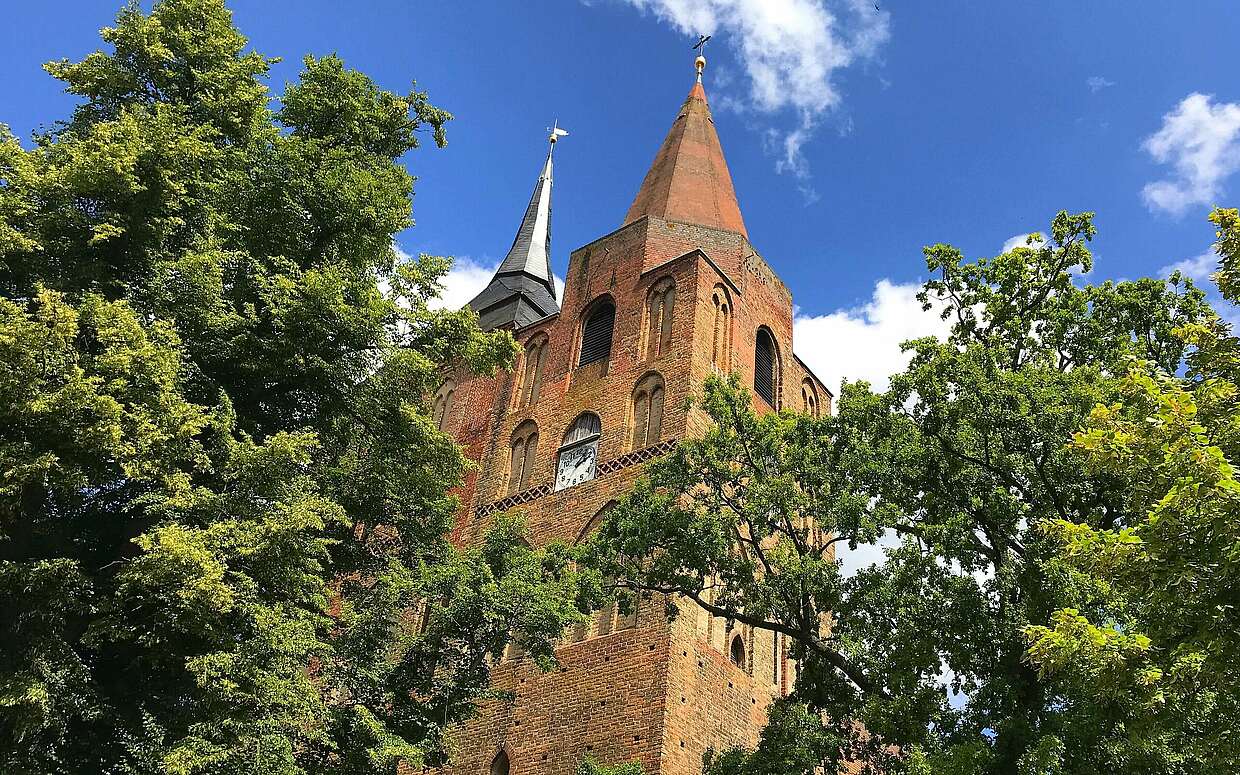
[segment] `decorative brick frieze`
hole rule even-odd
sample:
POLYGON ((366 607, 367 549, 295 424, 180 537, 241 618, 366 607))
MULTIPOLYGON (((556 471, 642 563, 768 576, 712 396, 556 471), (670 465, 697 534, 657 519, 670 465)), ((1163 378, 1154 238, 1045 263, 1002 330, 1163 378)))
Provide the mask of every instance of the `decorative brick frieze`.
MULTIPOLYGON (((631 466, 643 463, 671 451, 679 440, 671 438, 654 445, 612 459, 597 465, 597 476, 603 476, 631 466)), ((514 494, 503 499, 480 506, 475 510, 475 517, 479 519, 517 507, 525 505, 552 493, 553 489, 551 483, 545 483, 514 494)))

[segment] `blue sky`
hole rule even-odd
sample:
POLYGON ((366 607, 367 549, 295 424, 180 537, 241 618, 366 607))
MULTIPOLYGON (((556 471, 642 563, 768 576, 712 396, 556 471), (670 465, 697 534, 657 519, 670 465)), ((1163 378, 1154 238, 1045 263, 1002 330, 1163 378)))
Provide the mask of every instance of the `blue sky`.
MULTIPOLYGON (((271 82, 276 93, 295 74, 303 53, 336 53, 390 89, 404 89, 413 78, 455 116, 446 149, 423 148, 409 155, 408 166, 419 179, 414 207, 417 226, 398 237, 402 249, 462 256, 452 291, 459 300, 509 246, 544 153, 545 129, 555 118, 573 133, 557 148, 553 264, 562 276, 570 250, 617 227, 692 80, 689 31, 714 32, 706 84, 752 241, 791 288, 800 309, 797 350, 826 378, 865 377, 880 381, 901 363, 895 343, 929 325, 910 298, 923 274, 922 245, 951 241, 971 256, 995 254, 1013 236, 1044 228, 1057 209, 1097 211, 1096 278, 1140 276, 1181 261, 1203 273, 1212 233, 1204 218, 1210 203, 1240 204, 1240 16, 1233 0, 1189 2, 959 2, 819 0, 531 0, 523 3, 294 0, 232 0, 237 22, 259 52, 284 57, 271 82)), ((0 118, 20 136, 67 114, 72 102, 38 66, 53 57, 78 58, 98 47, 97 29, 112 20, 118 1, 64 0, 9 6, 0 36, 0 118)))

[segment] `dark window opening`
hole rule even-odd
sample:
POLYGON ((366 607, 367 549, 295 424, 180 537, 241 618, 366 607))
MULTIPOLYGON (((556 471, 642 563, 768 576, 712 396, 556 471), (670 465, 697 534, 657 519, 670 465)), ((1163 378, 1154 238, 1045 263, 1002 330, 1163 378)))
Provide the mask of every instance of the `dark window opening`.
POLYGON ((583 327, 579 366, 583 366, 607 359, 610 355, 615 317, 615 307, 610 301, 604 301, 597 305, 590 313, 583 327))
POLYGON ((730 649, 730 659, 734 664, 743 669, 747 667, 744 640, 741 634, 737 633, 732 639, 730 649))
POLYGON ((509 775, 510 771, 510 765, 509 758, 506 752, 501 750, 493 760, 490 769, 490 775, 509 775))
POLYGON ((778 376, 777 371, 777 356, 773 339, 770 333, 764 329, 760 329, 756 337, 754 389, 772 408, 778 408, 776 401, 778 376))

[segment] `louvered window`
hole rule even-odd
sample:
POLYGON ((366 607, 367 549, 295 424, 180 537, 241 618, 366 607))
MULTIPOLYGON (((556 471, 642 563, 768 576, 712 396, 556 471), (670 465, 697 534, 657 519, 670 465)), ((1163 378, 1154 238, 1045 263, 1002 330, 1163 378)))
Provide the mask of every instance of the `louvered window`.
POLYGON ((596 414, 588 412, 578 416, 565 435, 561 446, 565 448, 601 435, 601 421, 596 414))
POLYGON ((776 400, 778 376, 777 371, 777 357, 774 342, 768 330, 760 329, 756 338, 754 389, 771 407, 777 408, 776 400))
POLYGON ((578 366, 582 366, 599 361, 606 360, 610 354, 615 316, 615 306, 609 302, 605 301, 597 305, 590 313, 583 327, 582 342, 578 366))

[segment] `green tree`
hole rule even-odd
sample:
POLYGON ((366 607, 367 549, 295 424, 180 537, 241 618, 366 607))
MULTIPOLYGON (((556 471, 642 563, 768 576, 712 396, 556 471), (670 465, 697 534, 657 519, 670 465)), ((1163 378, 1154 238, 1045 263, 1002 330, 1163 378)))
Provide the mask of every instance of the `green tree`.
POLYGON ((1139 357, 1170 371, 1180 365, 1187 345, 1174 331, 1209 318, 1202 293, 1186 283, 1168 285, 1161 280, 1078 285, 1073 276, 1091 269, 1092 216, 1060 213, 1049 234, 994 258, 968 262, 952 247, 938 244, 924 251, 932 275, 920 298, 952 322, 949 338, 913 340, 910 365, 879 395, 862 383, 845 386, 836 416, 817 419, 780 412, 756 415, 737 380, 708 382, 700 406, 714 422, 711 430, 650 467, 648 479, 614 510, 590 549, 590 561, 637 594, 667 594, 671 609, 695 604, 718 616, 787 635, 799 667, 794 693, 775 707, 757 750, 725 752, 708 763, 710 774, 810 772, 821 763, 831 772, 845 759, 889 772, 980 773, 1116 772, 1103 743, 1122 721, 1058 677, 1039 672, 1027 661, 1025 629, 1063 608, 1102 613, 1111 605, 1096 583, 1065 571, 1042 522, 1072 514, 1073 521, 1106 529, 1120 524, 1130 497, 1125 482, 1111 472, 1088 469, 1069 442, 1096 405, 1121 399, 1130 360, 1139 357), (869 544, 886 535, 885 562, 845 576, 835 556, 836 547, 869 544), (955 708, 949 689, 961 693, 955 708))
POLYGON ((591 757, 586 757, 581 763, 576 771, 576 775, 644 775, 644 770, 639 764, 629 763, 612 766, 607 766, 600 764, 591 757))
MULTIPOLYGON (((1077 521, 1075 515, 1045 521, 1042 528, 1063 545, 1058 561, 1066 574, 1079 574, 1103 591, 1109 606, 1094 615, 1068 607, 1054 613, 1047 625, 1029 626, 1030 655, 1043 672, 1075 683, 1081 695, 1097 697, 1121 715, 1125 723, 1107 743, 1115 758, 1150 772, 1235 772, 1240 766, 1240 492, 1235 466, 1240 446, 1240 343, 1224 321, 1213 317, 1183 326, 1176 332, 1191 348, 1183 375, 1155 363, 1134 359, 1121 383, 1122 393, 1115 401, 1098 405, 1073 441, 1092 472, 1117 478, 1125 491, 1124 519, 1108 527, 1077 521)), ((1240 212, 1218 209, 1210 216, 1216 225, 1221 266, 1215 279, 1228 302, 1235 303, 1240 285, 1240 212)))
POLYGON ((527 650, 546 664, 563 625, 580 619, 596 584, 579 585, 564 548, 527 549, 519 522, 502 519, 480 547, 458 552, 445 539, 458 503, 450 493, 468 469, 461 452, 428 416, 428 400, 448 370, 462 366, 485 374, 510 363, 517 347, 507 333, 483 334, 471 312, 429 310, 449 261, 437 257, 399 261, 392 236, 411 224, 412 178, 399 161, 426 137, 443 146, 448 115, 419 92, 389 93, 333 56, 306 59, 299 78, 272 104, 264 80, 273 61, 249 50, 221 0, 159 0, 148 14, 133 2, 102 35, 111 50, 45 66, 80 101, 71 117, 25 146, 0 126, 0 611, 0 769, 6 772, 371 773, 444 760, 444 728, 469 715, 487 689, 489 659, 518 631, 527 650))

